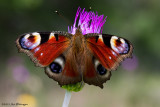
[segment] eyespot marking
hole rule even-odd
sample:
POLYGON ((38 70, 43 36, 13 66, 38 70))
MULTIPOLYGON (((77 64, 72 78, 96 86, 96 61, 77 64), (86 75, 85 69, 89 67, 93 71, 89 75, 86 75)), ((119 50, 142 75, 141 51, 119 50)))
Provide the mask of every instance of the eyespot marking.
POLYGON ((62 72, 62 68, 58 63, 54 62, 52 62, 49 66, 49 67, 51 71, 52 72, 58 74, 62 72))
POLYGON ((129 51, 129 44, 122 38, 120 38, 116 36, 112 36, 110 41, 111 47, 114 51, 120 54, 127 54, 129 51))
POLYGON ((46 70, 47 74, 52 75, 61 73, 64 68, 64 62, 65 64, 63 57, 59 56, 61 57, 56 58, 47 68, 46 70))
POLYGON ((41 40, 40 34, 36 32, 35 32, 31 34, 27 34, 23 36, 19 39, 19 43, 22 48, 25 49, 31 50, 32 49, 39 45, 41 40))
POLYGON ((61 57, 59 57, 57 58, 53 61, 61 65, 62 68, 64 68, 64 59, 61 57))
POLYGON ((97 73, 98 71, 99 75, 104 75, 108 72, 107 71, 100 63, 97 68, 97 73))
POLYGON ((107 71, 100 63, 96 58, 94 61, 95 68, 98 74, 101 75, 101 76, 106 74, 107 72, 107 71))

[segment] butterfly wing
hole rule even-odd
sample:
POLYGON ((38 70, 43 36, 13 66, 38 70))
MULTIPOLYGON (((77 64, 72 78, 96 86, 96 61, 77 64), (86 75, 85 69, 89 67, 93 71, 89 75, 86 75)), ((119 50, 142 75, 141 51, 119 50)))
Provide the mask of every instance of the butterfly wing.
POLYGON ((45 67, 45 73, 51 78, 55 80, 61 85, 78 82, 81 80, 80 75, 76 70, 72 69, 71 70, 70 61, 66 58, 68 55, 68 51, 70 48, 70 44, 71 40, 69 39, 73 36, 72 35, 68 33, 58 32, 35 32, 33 33, 25 34, 21 36, 16 40, 16 44, 19 50, 19 52, 23 52, 27 54, 36 65, 36 66, 45 67), (73 78, 74 80, 70 79, 73 78))
POLYGON ((129 41, 123 38, 112 35, 104 34, 89 34, 85 35, 87 43, 88 50, 90 51, 90 55, 87 56, 86 67, 83 75, 85 83, 96 85, 101 87, 102 89, 103 87, 103 83, 110 79, 111 73, 112 70, 116 70, 116 69, 119 65, 121 61, 128 57, 131 57, 132 53, 133 47, 129 41))

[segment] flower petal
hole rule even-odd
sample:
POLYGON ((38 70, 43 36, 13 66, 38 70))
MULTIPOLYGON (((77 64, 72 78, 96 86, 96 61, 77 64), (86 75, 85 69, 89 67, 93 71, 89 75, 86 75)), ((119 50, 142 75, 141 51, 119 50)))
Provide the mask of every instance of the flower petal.
POLYGON ((76 14, 75 19, 73 26, 72 25, 70 29, 68 25, 68 32, 74 34, 75 34, 75 31, 79 25, 82 31, 82 33, 83 35, 89 33, 102 33, 104 22, 105 24, 106 20, 107 17, 104 18, 104 15, 100 15, 99 17, 97 11, 96 14, 94 12, 90 11, 89 12, 85 11, 85 7, 81 12, 81 8, 79 7, 76 14), (78 25, 77 27, 76 24, 78 21, 78 25), (79 16, 79 21, 78 19, 79 16))

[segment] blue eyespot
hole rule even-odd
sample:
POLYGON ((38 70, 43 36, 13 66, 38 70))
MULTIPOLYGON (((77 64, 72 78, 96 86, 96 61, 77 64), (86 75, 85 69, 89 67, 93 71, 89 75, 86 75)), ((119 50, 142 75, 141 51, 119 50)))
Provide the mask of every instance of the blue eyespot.
POLYGON ((130 45, 128 41, 126 39, 120 38, 116 36, 112 36, 111 40, 110 41, 111 48, 117 53, 122 54, 127 54, 128 53, 130 49, 130 45))
POLYGON ((62 68, 58 63, 54 62, 52 62, 49 67, 50 67, 50 70, 54 73, 61 73, 62 72, 62 68))
POLYGON ((108 72, 107 71, 100 63, 97 67, 97 71, 100 75, 104 75, 108 72))
POLYGON ((24 38, 25 37, 21 37, 19 40, 20 46, 24 49, 30 49, 26 46, 25 42, 26 42, 24 38))
POLYGON ((39 33, 35 32, 34 33, 28 34, 21 36, 19 40, 19 44, 21 47, 21 48, 29 50, 33 49, 39 45, 40 45, 41 41, 41 37, 39 33))

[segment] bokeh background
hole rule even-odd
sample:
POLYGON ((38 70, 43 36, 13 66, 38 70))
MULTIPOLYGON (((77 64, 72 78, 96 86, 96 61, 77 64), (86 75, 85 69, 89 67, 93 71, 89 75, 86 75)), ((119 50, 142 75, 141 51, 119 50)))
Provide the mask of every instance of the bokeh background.
POLYGON ((65 90, 59 87, 56 82, 48 78, 45 74, 43 68, 35 67, 26 54, 19 54, 15 45, 15 41, 19 35, 29 32, 40 31, 67 31, 68 26, 72 25, 78 7, 89 9, 90 5, 92 7, 92 11, 97 11, 99 15, 103 14, 108 17, 103 29, 103 33, 113 34, 126 38, 131 41, 134 47, 133 59, 128 59, 123 62, 116 72, 113 70, 111 80, 104 84, 104 89, 100 89, 99 87, 91 86, 86 84, 82 91, 75 93, 73 91, 69 107, 160 107, 160 13, 159 15, 160 7, 160 0, 89 0, 42 0, 0 0, 0 69, 0 107, 9 107, 11 106, 6 104, 17 103, 28 104, 27 107, 61 107, 64 98, 65 90), (53 12, 56 10, 59 11, 67 21, 53 12))

